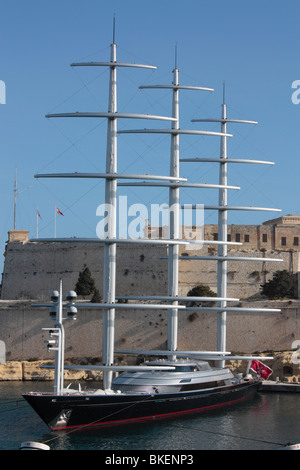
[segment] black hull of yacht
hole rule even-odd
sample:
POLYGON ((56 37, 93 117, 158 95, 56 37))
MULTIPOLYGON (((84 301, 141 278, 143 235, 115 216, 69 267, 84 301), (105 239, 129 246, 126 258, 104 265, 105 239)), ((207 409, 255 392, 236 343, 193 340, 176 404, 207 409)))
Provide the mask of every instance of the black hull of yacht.
POLYGON ((126 395, 122 394, 108 395, 72 395, 56 396, 52 394, 24 393, 23 397, 52 431, 61 431, 76 428, 87 428, 112 425, 159 418, 166 418, 183 414, 190 414, 236 404, 253 398, 260 386, 260 381, 251 381, 208 390, 151 395, 126 395))

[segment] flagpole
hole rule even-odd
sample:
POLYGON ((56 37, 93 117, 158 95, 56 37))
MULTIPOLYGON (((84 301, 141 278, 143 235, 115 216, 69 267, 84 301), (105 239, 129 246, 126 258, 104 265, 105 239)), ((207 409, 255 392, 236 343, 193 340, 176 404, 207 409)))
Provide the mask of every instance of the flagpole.
POLYGON ((55 216, 54 231, 54 238, 56 238, 56 213, 57 209, 55 205, 55 216))

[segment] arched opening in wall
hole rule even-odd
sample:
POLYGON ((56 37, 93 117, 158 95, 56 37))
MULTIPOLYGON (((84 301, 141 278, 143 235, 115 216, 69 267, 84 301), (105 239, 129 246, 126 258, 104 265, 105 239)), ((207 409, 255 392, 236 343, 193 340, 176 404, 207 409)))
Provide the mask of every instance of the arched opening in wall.
POLYGON ((283 368, 283 375, 286 376, 292 376, 293 374, 293 370, 291 366, 289 366, 285 365, 283 368))

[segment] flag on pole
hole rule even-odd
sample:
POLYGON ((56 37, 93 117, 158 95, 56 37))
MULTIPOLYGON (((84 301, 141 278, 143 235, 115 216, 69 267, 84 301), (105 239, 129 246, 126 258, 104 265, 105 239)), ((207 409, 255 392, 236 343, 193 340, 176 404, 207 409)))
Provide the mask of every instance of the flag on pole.
POLYGON ((272 369, 267 366, 261 362, 257 360, 252 360, 251 364, 250 369, 257 373, 257 375, 263 379, 268 379, 269 376, 273 373, 272 369))
POLYGON ((37 210, 37 214, 36 219, 37 219, 36 221, 37 225, 36 234, 36 238, 38 238, 38 227, 39 219, 38 221, 39 217, 42 221, 42 218, 39 212, 38 207, 37 210))
POLYGON ((57 213, 63 216, 65 215, 56 207, 56 209, 57 213))

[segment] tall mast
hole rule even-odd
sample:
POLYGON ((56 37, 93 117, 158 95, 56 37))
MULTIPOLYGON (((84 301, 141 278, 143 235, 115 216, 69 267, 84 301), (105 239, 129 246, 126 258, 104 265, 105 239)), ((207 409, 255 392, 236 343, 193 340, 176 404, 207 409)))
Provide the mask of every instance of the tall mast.
MULTIPOLYGON (((104 244, 104 261, 103 284, 103 299, 104 303, 112 304, 115 303, 116 260, 116 243, 104 244)), ((106 238, 116 238, 117 196, 117 179, 106 179, 105 184, 105 207, 108 218, 106 238)), ((112 365, 114 360, 114 334, 115 310, 112 308, 103 311, 103 365, 112 365)), ((117 119, 114 117, 108 120, 107 127, 106 173, 117 173, 117 119)), ((110 66, 108 113, 117 113, 117 72, 116 67, 110 66)), ((104 388, 108 388, 111 381, 111 376, 112 372, 110 371, 104 373, 104 388)), ((114 41, 111 45, 111 63, 116 62, 116 45, 114 41)))
MULTIPOLYGON (((179 240, 180 211, 179 187, 170 187, 169 192, 169 215, 170 239, 179 240)), ((179 247, 179 244, 173 244, 169 246, 168 271, 168 295, 172 297, 178 296, 179 247)), ((178 309, 174 308, 168 311, 168 350, 173 351, 177 351, 178 325, 178 309)), ((170 176, 179 178, 180 174, 179 165, 179 134, 171 134, 170 170, 170 176)), ((179 129, 179 88, 173 88, 172 113, 172 117, 177 119, 172 124, 172 129, 179 129)), ((179 78, 178 80, 179 71, 177 67, 177 48, 176 46, 175 66, 173 73, 173 87, 179 86, 179 78)), ((173 301, 174 306, 178 306, 178 301, 173 301)))
MULTIPOLYGON (((225 243, 218 246, 218 256, 222 258, 217 261, 217 295, 226 298, 227 296, 227 245, 225 243)), ((226 351, 226 317, 227 313, 225 310, 217 313, 218 318, 217 323, 217 347, 219 351, 226 351)), ((227 177, 227 137, 222 135, 221 140, 220 156, 221 162, 219 168, 219 180, 220 184, 227 185, 228 178, 227 177)), ((227 238, 228 214, 226 209, 218 211, 218 240, 226 242, 227 238)), ((221 129, 224 134, 227 130, 225 95, 225 82, 223 85, 223 92, 222 115, 221 129)), ((223 208, 227 207, 228 204, 227 189, 225 188, 219 190, 219 206, 223 208)), ((227 300, 219 301, 219 307, 225 308, 227 305, 227 300)), ((224 365, 223 360, 221 365, 224 365)))

